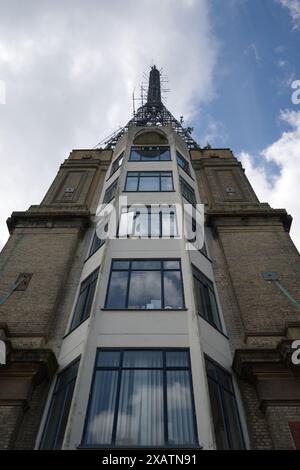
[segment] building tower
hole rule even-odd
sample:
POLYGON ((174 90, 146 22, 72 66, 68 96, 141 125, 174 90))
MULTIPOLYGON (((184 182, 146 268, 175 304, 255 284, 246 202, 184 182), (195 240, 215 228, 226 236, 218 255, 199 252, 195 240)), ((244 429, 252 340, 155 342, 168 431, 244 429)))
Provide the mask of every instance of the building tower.
POLYGON ((239 162, 229 149, 200 148, 184 125, 175 119, 162 103, 159 72, 154 65, 150 70, 147 100, 125 127, 114 134, 102 148, 74 150, 64 162, 41 204, 22 212, 13 212, 8 221, 10 237, 0 256, 0 338, 6 349, 6 364, 0 365, 0 448, 5 449, 69 449, 103 447, 191 447, 207 449, 293 449, 300 447, 300 387, 298 367, 291 362, 292 340, 300 338, 300 257, 289 236, 291 217, 282 209, 274 209, 258 200, 239 162), (205 209, 204 245, 196 243, 202 232, 200 203, 205 209), (108 207, 117 211, 116 236, 111 233, 113 212, 108 213, 108 207), (182 218, 192 230, 181 235, 182 218))

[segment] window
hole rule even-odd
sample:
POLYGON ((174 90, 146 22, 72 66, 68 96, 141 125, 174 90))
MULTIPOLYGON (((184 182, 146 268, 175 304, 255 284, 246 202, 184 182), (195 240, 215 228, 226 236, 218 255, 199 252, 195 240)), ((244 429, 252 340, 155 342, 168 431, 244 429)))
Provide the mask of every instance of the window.
POLYGON ((133 206, 129 208, 122 208, 118 234, 119 237, 174 237, 178 235, 177 231, 176 216, 176 208, 172 206, 163 207, 154 205, 152 206, 133 206))
POLYGON ((130 161, 167 161, 171 160, 170 150, 169 147, 160 147, 152 146, 146 147, 136 146, 131 148, 130 161))
POLYGON ((171 171, 166 171, 158 172, 160 171, 149 172, 151 171, 143 172, 133 172, 129 171, 127 174, 125 186, 125 191, 154 192, 174 191, 172 173, 171 171))
POLYGON ((177 164, 190 176, 191 176, 189 163, 177 150, 176 154, 177 160, 177 164))
POLYGON ((117 309, 180 309, 184 308, 184 298, 180 260, 163 260, 157 259, 153 260, 128 260, 122 259, 120 260, 113 260, 106 300, 106 308, 117 309))
POLYGON ((122 152, 119 156, 119 157, 115 159, 112 163, 111 169, 110 173, 109 178, 119 169, 123 162, 124 158, 124 152, 122 152))
POLYGON ((50 406, 46 423, 41 441, 40 448, 46 450, 61 449, 70 408, 79 365, 79 361, 78 359, 59 374, 57 378, 50 406))
POLYGON ((105 239, 99 239, 97 235, 97 232, 95 231, 93 238, 92 244, 90 249, 89 256, 92 256, 100 247, 104 245, 105 241, 105 239))
POLYGON ((103 200, 104 205, 105 203, 109 203, 115 196, 116 189, 117 187, 118 179, 117 179, 106 189, 103 200))
POLYGON ((239 417, 232 381, 231 375, 209 358, 206 358, 206 368, 211 405, 211 411, 212 411, 217 449, 223 450, 230 449, 238 450, 245 448, 239 417))
POLYGON ((90 276, 81 283, 79 294, 76 305, 71 325, 70 330, 71 331, 88 318, 92 305, 99 269, 95 270, 90 276))
POLYGON ((182 177, 179 177, 181 190, 183 197, 188 200, 191 204, 195 206, 196 204, 196 198, 194 190, 182 177))
POLYGON ((188 350, 102 350, 98 351, 91 394, 88 409, 83 440, 83 445, 90 446, 175 446, 197 446, 197 437, 192 388, 190 361, 188 350))
POLYGON ((196 303, 198 314, 220 331, 222 331, 222 328, 219 315, 218 308, 214 291, 214 287, 212 282, 202 273, 194 266, 192 266, 194 282, 194 286, 196 299, 196 303))

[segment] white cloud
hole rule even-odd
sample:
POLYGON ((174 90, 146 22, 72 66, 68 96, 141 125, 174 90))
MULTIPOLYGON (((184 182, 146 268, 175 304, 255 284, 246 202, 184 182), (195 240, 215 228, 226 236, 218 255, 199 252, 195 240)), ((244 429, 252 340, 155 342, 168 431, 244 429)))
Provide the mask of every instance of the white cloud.
POLYGON ((277 0, 277 1, 281 6, 286 8, 288 9, 293 21, 293 25, 294 29, 296 29, 300 28, 300 1, 298 0, 277 0))
POLYGON ((289 213, 294 217, 291 231, 291 235, 296 246, 300 249, 300 201, 299 192, 300 170, 300 111, 285 110, 281 112, 280 119, 291 128, 283 132, 280 138, 262 151, 258 159, 243 151, 239 156, 248 177, 255 191, 262 202, 269 202, 272 207, 277 208, 286 208, 289 213), (280 173, 271 180, 268 171, 270 164, 274 164, 280 167, 280 173))
POLYGON ((0 196, 0 247, 9 235, 4 222, 13 210, 26 210, 30 204, 39 204, 55 175, 61 162, 67 157, 71 149, 92 147, 101 139, 126 122, 131 116, 131 100, 133 88, 138 89, 144 72, 149 70, 152 61, 164 69, 169 78, 169 85, 172 90, 168 97, 168 108, 177 116, 184 114, 186 122, 196 111, 196 106, 210 99, 213 95, 212 82, 217 53, 217 44, 210 29, 208 0, 141 0, 113 1, 98 0, 63 2, 29 0, 21 3, 15 0, 1 4, 0 61, 0 79, 6 83, 6 105, 0 105, 0 157, 1 173, 0 196))

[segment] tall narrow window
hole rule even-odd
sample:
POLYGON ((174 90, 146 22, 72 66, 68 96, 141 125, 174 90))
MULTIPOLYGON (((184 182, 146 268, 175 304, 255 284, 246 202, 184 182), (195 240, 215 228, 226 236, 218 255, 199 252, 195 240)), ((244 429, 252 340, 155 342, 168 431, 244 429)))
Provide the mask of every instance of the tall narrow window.
POLYGON ((189 163, 177 150, 176 154, 177 162, 178 166, 179 166, 190 176, 191 176, 189 163))
POLYGON ((117 309, 133 309, 137 310, 154 309, 180 309, 184 308, 184 300, 182 278, 180 260, 162 260, 158 259, 146 260, 141 259, 137 260, 125 260, 113 260, 106 300, 106 308, 117 309))
POLYGON ((125 191, 144 192, 165 192, 174 190, 172 172, 170 171, 160 171, 133 172, 129 171, 127 174, 125 186, 125 191))
POLYGON ((231 375, 209 358, 206 358, 206 367, 211 405, 211 411, 212 411, 217 449, 223 450, 230 449, 236 450, 245 448, 241 426, 238 411, 236 400, 233 387, 231 375))
POLYGON ((95 231, 94 234, 92 243, 90 248, 89 255, 90 256, 92 256, 100 247, 104 245, 105 241, 105 239, 100 239, 97 235, 97 231, 95 231))
POLYGON ((162 147, 148 146, 146 147, 136 146, 131 148, 130 161, 167 161, 171 160, 170 149, 169 147, 162 147))
POLYGON ((216 299, 214 289, 213 283, 202 273, 194 266, 192 266, 194 282, 194 285, 198 314, 204 318, 218 330, 222 331, 222 326, 220 320, 218 308, 216 299))
POLYGON ((97 269, 86 279, 81 284, 79 293, 74 313, 70 329, 71 332, 74 329, 85 320, 89 317, 94 295, 99 270, 97 269))
POLYGON ((79 360, 78 359, 60 373, 57 378, 50 406, 46 423, 42 437, 40 448, 46 450, 61 449, 70 408, 79 365, 79 360))
POLYGON ((123 162, 124 158, 124 152, 122 152, 112 163, 111 170, 109 176, 110 177, 120 168, 123 162))
POLYGON ((103 202, 105 204, 110 202, 115 196, 116 189, 117 187, 118 179, 116 179, 106 190, 104 195, 103 202))
POLYGON ((194 189, 180 176, 180 178, 179 176, 180 182, 181 192, 183 196, 189 202, 193 205, 195 206, 196 204, 196 198, 194 189))
POLYGON ((184 447, 197 445, 197 437, 192 388, 191 372, 189 354, 187 350, 104 350, 98 350, 92 390, 87 415, 83 441, 83 445, 90 446, 140 446, 144 447, 151 446, 176 446, 184 447))
POLYGON ((118 234, 119 237, 167 237, 171 238, 178 235, 176 219, 176 208, 172 206, 163 207, 154 205, 150 206, 135 206, 137 205, 127 208, 122 208, 120 219, 118 234))

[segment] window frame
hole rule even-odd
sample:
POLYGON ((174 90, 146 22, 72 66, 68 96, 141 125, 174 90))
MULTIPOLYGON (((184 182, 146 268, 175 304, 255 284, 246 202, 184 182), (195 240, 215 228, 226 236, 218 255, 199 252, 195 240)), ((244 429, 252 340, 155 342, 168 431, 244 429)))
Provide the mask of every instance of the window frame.
MULTIPOLYGON (((142 207, 147 209, 148 215, 148 231, 147 235, 143 235, 139 236, 135 234, 131 235, 123 236, 119 234, 120 227, 122 214, 129 213, 127 209, 138 209, 135 211, 130 211, 135 213, 134 218, 138 212, 139 213, 138 207, 133 206, 121 207, 120 218, 117 230, 117 237, 121 239, 128 239, 135 238, 146 239, 144 238, 159 239, 170 238, 175 239, 180 237, 178 229, 178 222, 177 217, 176 206, 170 206, 175 208, 170 210, 170 215, 173 214, 175 218, 174 223, 175 230, 174 231, 174 235, 163 235, 163 211, 164 207, 159 208, 157 213, 159 214, 159 236, 153 235, 152 237, 151 230, 152 226, 151 225, 151 206, 147 205, 143 205, 142 207), (123 212, 126 208, 128 212, 123 212)), ((135 230, 136 223, 134 223, 133 233, 135 230)))
MULTIPOLYGON (((221 406, 221 411, 228 448, 222 450, 233 450, 230 440, 230 432, 228 429, 228 419, 227 412, 224 413, 224 409, 226 412, 226 405, 224 401, 224 390, 232 396, 234 405, 237 416, 237 422, 241 438, 242 448, 238 450, 246 450, 245 438, 241 422, 239 406, 238 405, 235 390, 233 378, 232 374, 208 355, 204 353, 205 365, 205 369, 207 381, 208 384, 210 379, 218 387, 218 392, 219 402, 221 406), (222 381, 219 377, 219 370, 226 374, 230 381, 231 385, 231 390, 225 387, 222 383, 222 381), (207 362, 210 362, 216 370, 217 380, 209 375, 207 371, 207 362)), ((209 393, 210 406, 212 411, 210 392, 209 393)), ((214 421, 212 412, 211 410, 212 418, 213 425, 214 427, 214 421)), ((215 429, 214 432, 215 435, 215 429)))
POLYGON ((193 206, 195 207, 197 203, 196 193, 194 188, 180 175, 179 174, 179 179, 181 195, 193 206), (183 187, 184 189, 184 186, 187 191, 192 194, 192 197, 191 198, 187 197, 186 193, 186 191, 184 195, 183 187))
POLYGON ((154 192, 158 193, 163 192, 174 192, 174 184, 173 173, 171 170, 159 171, 154 171, 148 170, 150 171, 127 171, 126 176, 124 188, 124 192, 138 192, 145 193, 154 192), (153 189, 147 190, 139 190, 141 177, 145 178, 149 178, 158 177, 159 179, 159 189, 157 190, 153 189), (136 177, 138 178, 137 185, 137 189, 135 190, 130 190, 126 189, 127 185, 128 179, 131 175, 136 177), (162 185, 162 177, 165 176, 171 177, 172 185, 172 189, 168 190, 163 190, 161 189, 162 185), (157 175, 152 175, 155 173, 157 175), (149 176, 147 174, 148 172, 149 176))
MULTIPOLYGON (((195 294, 195 303, 198 315, 206 321, 220 333, 227 337, 224 331, 224 327, 221 320, 221 317, 214 284, 207 276, 203 274, 203 272, 192 263, 191 265, 192 269, 193 282, 193 286, 196 292, 195 279, 203 286, 202 289, 206 289, 211 291, 214 297, 215 303, 217 310, 217 314, 220 326, 220 327, 208 318, 205 317, 200 311, 199 307, 197 303, 197 298, 195 294), (198 275, 198 278, 195 276, 198 275), (196 270, 196 275, 195 273, 196 270)), ((200 289, 200 294, 203 306, 204 305, 207 307, 206 297, 204 300, 203 298, 203 293, 200 289)))
POLYGON ((194 388, 191 363, 190 348, 170 347, 163 348, 159 347, 143 347, 139 348, 135 347, 106 347, 98 347, 96 351, 91 385, 89 393, 89 397, 86 409, 83 430, 79 448, 93 449, 91 448, 106 448, 108 447, 117 449, 126 448, 133 448, 140 449, 153 447, 154 446, 128 445, 123 446, 115 444, 116 438, 117 425, 119 408, 120 393, 122 374, 122 370, 163 370, 163 401, 164 433, 164 444, 156 448, 178 448, 178 444, 166 444, 166 435, 168 435, 168 431, 167 392, 166 370, 187 370, 189 374, 189 382, 191 397, 191 401, 193 421, 193 426, 195 441, 194 445, 190 444, 186 446, 181 445, 182 448, 200 448, 199 441, 195 400, 194 388), (117 384, 116 401, 114 411, 113 425, 111 437, 111 444, 89 444, 84 441, 88 424, 89 414, 92 400, 91 400, 96 379, 96 374, 98 370, 114 370, 118 371, 117 384), (138 352, 145 351, 159 351, 163 353, 163 367, 123 367, 123 359, 125 351, 134 351, 138 352), (179 352, 177 351, 187 352, 188 362, 188 366, 184 367, 166 367, 166 352, 179 352), (97 366, 98 357, 101 352, 120 352, 119 366, 97 366))
POLYGON ((111 164, 111 168, 110 173, 107 179, 105 180, 107 181, 120 169, 123 163, 124 159, 124 151, 122 151, 117 158, 114 159, 111 164), (118 162, 122 161, 121 162, 121 163, 118 162))
POLYGON ((178 167, 182 169, 189 177, 193 179, 192 175, 191 174, 190 164, 188 160, 177 150, 176 151, 176 160, 178 167), (182 166, 179 162, 179 160, 183 160, 184 162, 184 164, 182 166))
POLYGON ((118 183, 118 178, 116 178, 106 189, 104 193, 103 199, 102 203, 105 204, 109 204, 115 197, 117 187, 118 183), (113 193, 111 197, 107 200, 105 200, 107 194, 113 190, 113 193))
POLYGON ((168 145, 163 146, 163 145, 143 145, 139 146, 132 146, 130 150, 129 162, 162 162, 166 161, 168 162, 172 160, 170 146, 168 145), (141 151, 145 151, 148 149, 158 149, 158 159, 155 159, 155 157, 146 159, 143 159, 141 153, 139 159, 132 159, 132 153, 133 151, 137 152, 141 151), (164 150, 168 150, 169 152, 169 158, 167 159, 161 159, 162 149, 164 150))
POLYGON ((109 278, 107 284, 105 300, 104 306, 101 310, 129 311, 142 312, 161 311, 182 311, 186 310, 185 296, 182 272, 182 267, 181 258, 114 258, 111 261, 109 278), (131 275, 132 271, 160 271, 161 281, 161 308, 146 309, 142 309, 128 308, 129 295, 131 275), (166 309, 164 305, 165 301, 164 283, 163 274, 166 270, 168 272, 172 271, 176 271, 180 273, 180 283, 182 295, 182 308, 170 308, 166 309), (111 279, 113 271, 120 271, 128 273, 126 288, 125 307, 115 308, 117 307, 109 307, 107 304, 111 283, 111 279), (148 269, 132 269, 131 266, 134 261, 143 261, 147 262, 152 261, 158 261, 161 263, 161 267, 152 270, 148 269), (164 269, 162 263, 166 261, 179 261, 179 269, 164 269), (116 261, 129 262, 129 268, 119 269, 113 269, 113 263, 116 261))
POLYGON ((99 266, 83 280, 80 283, 79 289, 77 293, 76 302, 72 314, 72 318, 69 327, 68 332, 66 336, 73 332, 77 328, 90 317, 90 315, 94 301, 95 293, 99 276, 100 266, 99 266), (83 306, 81 315, 80 316, 80 321, 74 325, 73 323, 74 321, 76 310, 79 300, 81 294, 84 290, 88 289, 88 293, 86 295, 83 306), (91 284, 94 284, 94 290, 90 307, 87 315, 83 313, 86 309, 90 294, 91 284), (96 276, 94 280, 89 283, 86 288, 81 291, 83 284, 94 276, 96 276))
MULTIPOLYGON (((68 415, 63 435, 65 435, 65 431, 67 427, 70 412, 72 405, 73 398, 80 364, 81 356, 78 356, 59 372, 56 376, 54 385, 49 403, 48 409, 46 414, 46 418, 43 425, 43 428, 38 448, 40 450, 47 450, 43 448, 43 442, 45 438, 47 433, 47 429, 49 424, 53 407, 55 396, 59 390, 66 388, 66 390, 63 399, 63 405, 60 410, 59 417, 56 424, 55 428, 55 432, 54 445, 56 445, 57 440, 63 416, 63 411, 65 406, 69 388, 70 384, 75 381, 71 399, 69 408, 68 415), (78 364, 76 374, 72 379, 67 382, 67 386, 60 388, 56 389, 57 387, 58 381, 61 375, 66 372, 69 368, 73 367, 77 362, 78 364)), ((55 448, 53 445, 50 450, 54 450, 55 448)), ((62 445, 65 438, 63 436, 62 445)), ((61 446, 57 451, 62 448, 61 446)))
POLYGON ((88 255, 86 259, 84 260, 86 261, 91 257, 105 244, 106 240, 104 239, 99 239, 99 237, 97 235, 97 231, 95 230, 93 234, 92 241, 89 247, 88 255), (95 249, 95 243, 96 237, 100 242, 100 243, 95 249))

